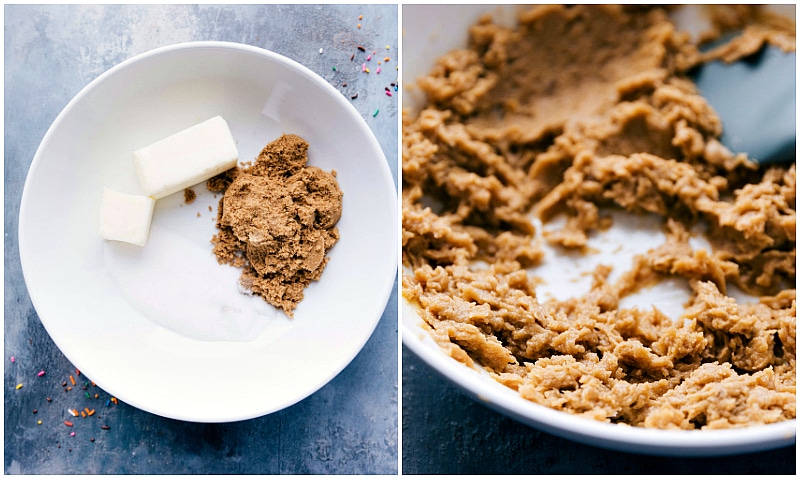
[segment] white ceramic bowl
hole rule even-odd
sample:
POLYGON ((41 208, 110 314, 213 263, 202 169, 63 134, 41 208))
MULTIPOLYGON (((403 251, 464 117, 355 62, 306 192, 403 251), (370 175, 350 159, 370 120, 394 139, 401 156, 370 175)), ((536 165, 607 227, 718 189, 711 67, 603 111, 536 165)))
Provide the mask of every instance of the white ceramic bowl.
POLYGON ((20 206, 19 241, 21 263, 30 296, 40 318, 55 343, 75 366, 109 393, 134 406, 162 416, 200 422, 220 422, 247 419, 280 410, 312 394, 339 373, 365 345, 385 309, 397 269, 397 194, 387 162, 375 137, 353 106, 334 88, 310 70, 283 56, 251 46, 219 42, 199 42, 166 46, 129 59, 101 75, 70 101, 47 132, 31 164, 20 206), (141 193, 131 162, 132 151, 218 114, 226 119, 239 146, 240 162, 251 161, 266 144, 284 133, 295 133, 309 141, 309 164, 335 172, 344 195, 339 240, 319 282, 311 284, 291 320, 259 298, 243 295, 236 286, 240 270, 218 264, 211 250, 218 199, 201 184, 194 188, 198 199, 186 205, 180 192, 157 201, 148 243, 144 248, 102 240, 98 235, 99 206, 103 185, 127 193, 141 193))
MULTIPOLYGON (((402 323, 401 330, 403 344, 434 369, 460 387, 469 395, 492 409, 547 432, 595 446, 631 452, 676 456, 695 456, 733 454, 758 451, 793 444, 796 439, 796 420, 771 425, 729 430, 705 431, 666 431, 615 425, 587 419, 550 409, 521 398, 516 392, 499 384, 481 371, 467 367, 445 355, 427 333, 423 321, 411 305, 403 301, 401 307, 402 323)), ((477 5, 405 5, 403 9, 403 69, 404 83, 412 88, 403 97, 404 106, 413 112, 421 106, 424 99, 413 87, 413 80, 428 72, 437 57, 453 49, 466 46, 468 28, 482 13, 493 12, 497 21, 510 25, 515 21, 516 7, 477 5)), ((615 226, 607 235, 603 235, 589 248, 601 252, 593 257, 574 258, 566 263, 546 264, 536 273, 548 279, 548 284, 543 286, 544 293, 558 297, 560 292, 588 286, 589 277, 580 272, 591 271, 595 263, 618 264, 618 258, 646 251, 660 242, 658 228, 648 228, 647 219, 621 217, 615 219, 615 226)), ((666 286, 630 299, 645 304, 655 303, 666 312, 678 312, 688 296, 688 292, 666 286)), ((677 21, 695 21, 697 16, 683 14, 677 21)), ((694 27, 689 25, 685 28, 691 31, 694 27)))

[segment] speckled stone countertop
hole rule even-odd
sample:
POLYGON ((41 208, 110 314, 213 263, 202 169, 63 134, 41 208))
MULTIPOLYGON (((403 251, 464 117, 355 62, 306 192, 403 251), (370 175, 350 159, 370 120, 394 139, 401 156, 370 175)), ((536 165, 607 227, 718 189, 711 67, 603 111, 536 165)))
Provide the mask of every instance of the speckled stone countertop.
POLYGON ((265 48, 293 59, 319 74, 351 101, 378 138, 397 184, 398 97, 385 95, 384 88, 397 79, 398 31, 398 6, 392 5, 111 5, 105 6, 5 5, 5 165, 4 426, 4 472, 8 474, 142 474, 237 473, 264 474, 395 474, 398 470, 398 395, 397 284, 374 334, 354 361, 322 389, 294 406, 258 419, 224 424, 198 424, 166 419, 137 409, 121 402, 115 405, 101 385, 91 385, 83 374, 79 376, 45 331, 31 303, 21 273, 17 235, 18 214, 25 177, 34 154, 47 129, 71 98, 101 73, 124 60, 154 48, 185 41, 214 40, 238 42, 265 48), (385 65, 381 75, 365 74, 349 58, 358 44, 377 49, 395 61, 385 65), (83 420, 79 433, 72 438, 63 423, 65 411, 76 404, 89 392, 96 421, 83 420), (72 374, 77 384, 70 392, 62 385, 72 374))

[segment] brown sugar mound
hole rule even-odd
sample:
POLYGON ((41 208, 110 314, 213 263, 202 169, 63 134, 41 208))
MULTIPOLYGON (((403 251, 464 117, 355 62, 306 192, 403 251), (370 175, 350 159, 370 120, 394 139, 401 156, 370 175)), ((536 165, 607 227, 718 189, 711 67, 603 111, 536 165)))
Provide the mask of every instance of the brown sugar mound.
POLYGON ((217 221, 218 233, 212 238, 214 252, 219 262, 243 268, 240 280, 243 287, 261 296, 271 304, 281 309, 290 317, 304 295, 304 290, 311 282, 319 279, 328 260, 326 255, 339 239, 339 232, 336 225, 342 213, 342 194, 335 177, 335 171, 328 173, 316 167, 306 165, 308 144, 303 138, 291 134, 282 136, 266 146, 251 165, 233 169, 210 180, 207 185, 210 190, 225 193, 220 200, 217 221))
MULTIPOLYGON (((729 151, 720 141, 722 122, 694 85, 688 72, 708 58, 687 35, 677 30, 664 7, 580 6, 538 6, 522 11, 514 28, 497 24, 487 15, 469 29, 469 47, 447 53, 417 85, 428 99, 418 115, 403 114, 402 199, 403 295, 418 311, 436 343, 455 360, 484 368, 497 380, 537 404, 606 422, 666 429, 720 429, 772 423, 796 418, 796 165, 758 166, 743 153, 729 151), (614 227, 610 211, 661 218, 665 243, 636 258, 620 280, 610 282, 611 265, 596 268, 590 292, 561 301, 537 297, 536 267, 547 260, 543 240, 567 253, 584 251, 592 234, 614 227), (640 288, 673 278, 691 287, 690 303, 676 320, 657 309, 621 308, 622 299, 640 288), (538 234, 532 216, 546 224, 565 216, 564 226, 538 234), (729 294, 733 287, 759 297, 757 303, 741 304, 729 294), (696 229, 711 247, 695 247, 690 240, 696 229)), ((745 56, 767 41, 794 50, 794 27, 758 23, 718 57, 727 59, 745 56)), ((736 26, 761 18, 754 8, 737 9, 736 26)))

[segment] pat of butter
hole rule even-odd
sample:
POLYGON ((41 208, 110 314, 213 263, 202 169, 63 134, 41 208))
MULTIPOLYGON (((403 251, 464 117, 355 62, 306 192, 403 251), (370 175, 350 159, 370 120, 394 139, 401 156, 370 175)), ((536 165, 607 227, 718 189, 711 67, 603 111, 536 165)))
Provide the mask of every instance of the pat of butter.
POLYGON ((216 175, 236 166, 239 156, 237 147, 226 121, 219 115, 150 145, 133 152, 133 163, 139 181, 146 194, 156 199, 164 197, 207 180, 216 175))
POLYGON ((148 239, 155 202, 153 198, 146 196, 121 193, 104 186, 102 195, 100 211, 99 233, 102 238, 109 240, 122 241, 140 246, 144 246, 148 239))

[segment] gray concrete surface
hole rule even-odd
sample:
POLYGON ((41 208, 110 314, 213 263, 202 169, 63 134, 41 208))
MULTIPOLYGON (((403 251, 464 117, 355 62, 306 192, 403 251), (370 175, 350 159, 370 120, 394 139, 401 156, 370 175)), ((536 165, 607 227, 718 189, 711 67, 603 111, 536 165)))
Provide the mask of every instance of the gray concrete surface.
POLYGON ((4 374, 4 472, 8 474, 130 474, 236 473, 267 474, 394 474, 398 471, 397 378, 397 285, 373 336, 352 363, 321 390, 290 408, 253 420, 224 424, 196 424, 162 418, 121 403, 109 405, 110 395, 99 385, 87 385, 47 335, 33 308, 21 274, 17 238, 19 204, 28 167, 45 132, 67 102, 98 75, 127 58, 163 45, 192 40, 222 40, 249 44, 271 50, 298 61, 325 78, 351 100, 378 138, 397 183, 398 96, 388 97, 383 89, 396 79, 395 63, 385 66, 381 75, 364 75, 350 57, 358 44, 376 48, 398 61, 397 5, 83 5, 5 5, 5 61, 4 374), (62 424, 67 407, 90 406, 97 414, 70 429, 62 424), (69 392, 62 384, 73 374, 77 385, 69 392))

